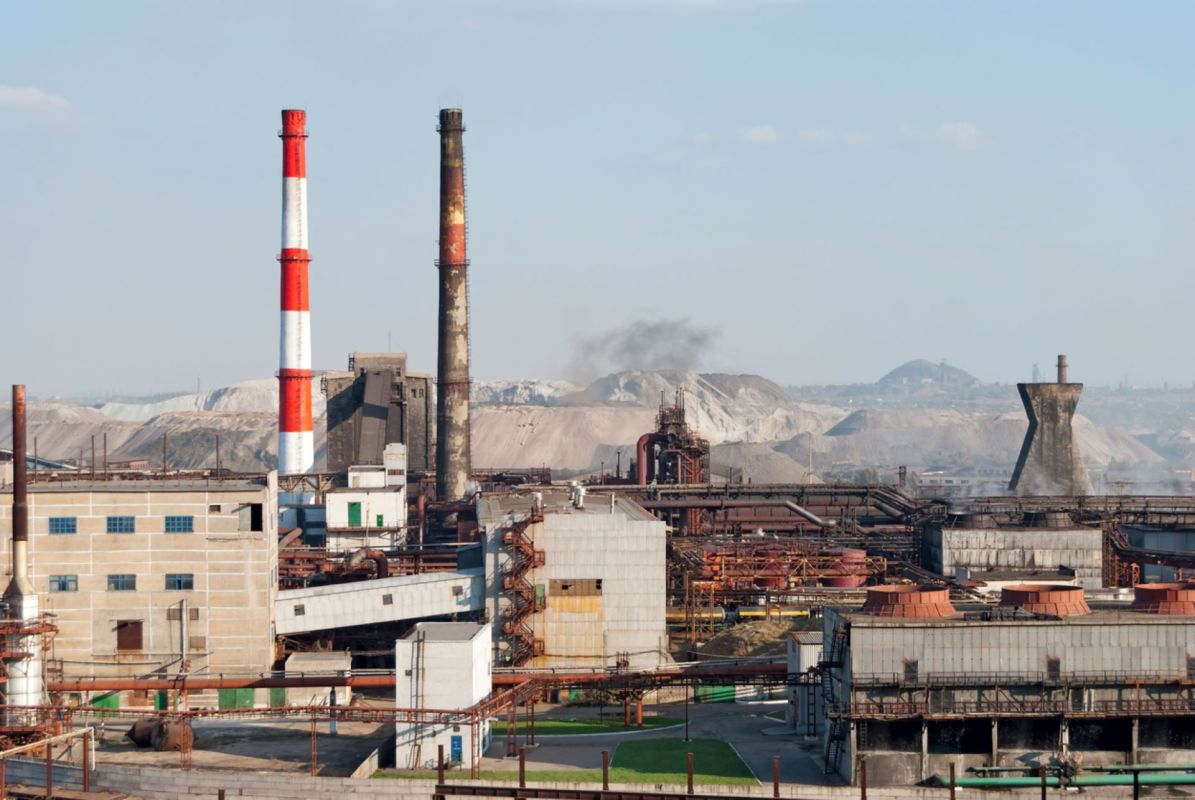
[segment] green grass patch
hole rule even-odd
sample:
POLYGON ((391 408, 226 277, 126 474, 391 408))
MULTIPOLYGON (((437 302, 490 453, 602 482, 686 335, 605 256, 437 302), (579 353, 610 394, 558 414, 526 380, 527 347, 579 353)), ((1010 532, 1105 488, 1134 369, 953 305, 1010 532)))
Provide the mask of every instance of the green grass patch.
MULTIPOLYGON (((622 717, 591 718, 583 719, 549 718, 537 719, 535 725, 536 734, 546 736, 615 733, 620 733, 657 728, 680 724, 684 721, 677 718, 658 716, 644 717, 642 729, 635 725, 624 727, 622 717)), ((505 721, 494 721, 490 727, 495 736, 505 735, 507 728, 505 721)), ((516 729, 521 736, 529 729, 525 722, 520 721, 516 729)))
MULTIPOLYGON (((694 783, 700 785, 758 785, 758 781, 730 746, 721 740, 696 739, 688 742, 678 739, 652 739, 621 742, 615 751, 608 777, 612 783, 682 785, 687 782, 686 753, 693 752, 695 761, 694 783)), ((530 782, 601 783, 601 770, 527 770, 526 779, 530 782)), ((378 770, 372 777, 378 779, 410 779, 427 780, 436 778, 435 770, 378 770)), ((479 779, 489 781, 518 781, 518 770, 483 770, 479 779)), ((446 780, 451 783, 471 780, 467 771, 455 770, 446 773, 446 780)))
POLYGON ((694 753, 695 781, 706 784, 732 784, 755 785, 759 782, 734 750, 725 741, 710 739, 695 739, 688 742, 670 738, 627 741, 620 743, 611 762, 614 768, 638 777, 628 778, 623 782, 652 783, 684 783, 687 778, 687 753, 694 753))

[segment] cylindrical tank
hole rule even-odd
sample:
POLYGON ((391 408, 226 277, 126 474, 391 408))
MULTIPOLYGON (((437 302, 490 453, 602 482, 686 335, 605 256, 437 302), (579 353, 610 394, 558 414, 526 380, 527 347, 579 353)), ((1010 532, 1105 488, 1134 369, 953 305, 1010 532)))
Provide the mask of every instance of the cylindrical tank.
POLYGON ((1166 615, 1195 615, 1195 582, 1139 584, 1134 587, 1135 591, 1132 609, 1141 612, 1166 615))
POLYGON ((1090 609, 1086 602, 1083 588, 1078 586, 1039 584, 1026 584, 1003 587, 999 606, 1019 608, 1027 612, 1061 617, 1089 613, 1090 609))
POLYGON ((904 585, 885 585, 868 588, 862 613, 887 617, 922 618, 938 618, 955 616, 956 612, 949 599, 949 592, 946 588, 930 586, 904 585))

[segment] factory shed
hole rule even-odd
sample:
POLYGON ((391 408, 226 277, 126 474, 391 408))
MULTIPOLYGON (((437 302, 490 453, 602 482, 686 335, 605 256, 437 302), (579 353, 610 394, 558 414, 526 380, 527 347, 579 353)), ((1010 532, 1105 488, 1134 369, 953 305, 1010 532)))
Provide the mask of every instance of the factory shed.
POLYGON ((856 776, 859 757, 866 754, 871 776, 882 776, 885 783, 908 784, 947 774, 952 762, 960 775, 973 765, 1024 766, 1071 760, 1088 765, 1186 763, 1195 740, 1195 704, 1189 692, 1195 631, 1195 584, 1137 587, 1138 604, 1090 608, 1080 586, 1006 586, 1000 606, 959 606, 949 616, 887 616, 871 612, 878 604, 859 609, 827 608, 823 631, 827 643, 822 661, 827 698, 826 767, 849 781, 856 776))

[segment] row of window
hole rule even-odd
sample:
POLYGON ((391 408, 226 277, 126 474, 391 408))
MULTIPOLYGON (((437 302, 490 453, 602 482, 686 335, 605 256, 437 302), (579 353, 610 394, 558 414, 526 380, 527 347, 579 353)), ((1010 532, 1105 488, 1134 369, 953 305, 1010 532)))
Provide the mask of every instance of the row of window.
MULTIPOLYGON (((194 577, 192 573, 167 573, 164 579, 164 589, 168 591, 189 591, 194 589, 194 577)), ((107 579, 107 591, 135 591, 137 587, 136 574, 108 574, 107 579)), ((78 591, 78 575, 49 575, 49 592, 69 592, 78 591)))
MULTIPOLYGON (((173 515, 164 517, 164 532, 169 533, 194 533, 194 516, 186 515, 173 515)), ((130 534, 136 532, 136 518, 132 516, 107 516, 106 521, 106 532, 110 534, 130 534)), ((49 534, 77 534, 77 517, 71 516, 49 517, 49 534)))

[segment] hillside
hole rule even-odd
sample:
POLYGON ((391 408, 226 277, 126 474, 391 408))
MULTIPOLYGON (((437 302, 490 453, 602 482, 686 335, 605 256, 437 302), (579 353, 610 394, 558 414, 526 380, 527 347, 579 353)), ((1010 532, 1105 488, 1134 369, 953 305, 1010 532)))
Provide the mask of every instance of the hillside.
MULTIPOLYGON (((891 386, 907 387, 918 380, 916 394, 875 385, 801 390, 799 402, 788 390, 761 376, 664 370, 615 372, 580 388, 561 380, 478 381, 474 386, 473 457, 478 468, 549 467, 570 473, 612 468, 619 459, 626 470, 639 435, 653 429, 660 400, 671 404, 680 389, 690 425, 711 441, 713 474, 758 482, 810 482, 823 473, 840 479, 862 469, 906 465, 912 469, 955 469, 971 466, 1012 471, 1027 424, 1013 387, 979 383, 967 373, 926 362, 910 362, 884 376, 891 386)), ((111 460, 142 457, 159 464, 164 434, 171 466, 188 468, 214 466, 215 437, 219 436, 222 464, 236 470, 259 470, 274 465, 276 442, 276 381, 264 378, 206 392, 108 402, 92 407, 56 400, 32 400, 29 414, 30 432, 43 456, 62 459, 89 458, 94 435, 98 457, 106 433, 111 460)), ((1195 424, 1187 400, 1192 393, 1095 392, 1083 403, 1102 419, 1131 422, 1131 431, 1078 416, 1075 425, 1083 456, 1090 467, 1161 472, 1195 461, 1195 424)), ((317 468, 322 464, 325 426, 323 397, 314 398, 317 468)), ((7 407, 0 406, 0 446, 11 440, 7 407)))

